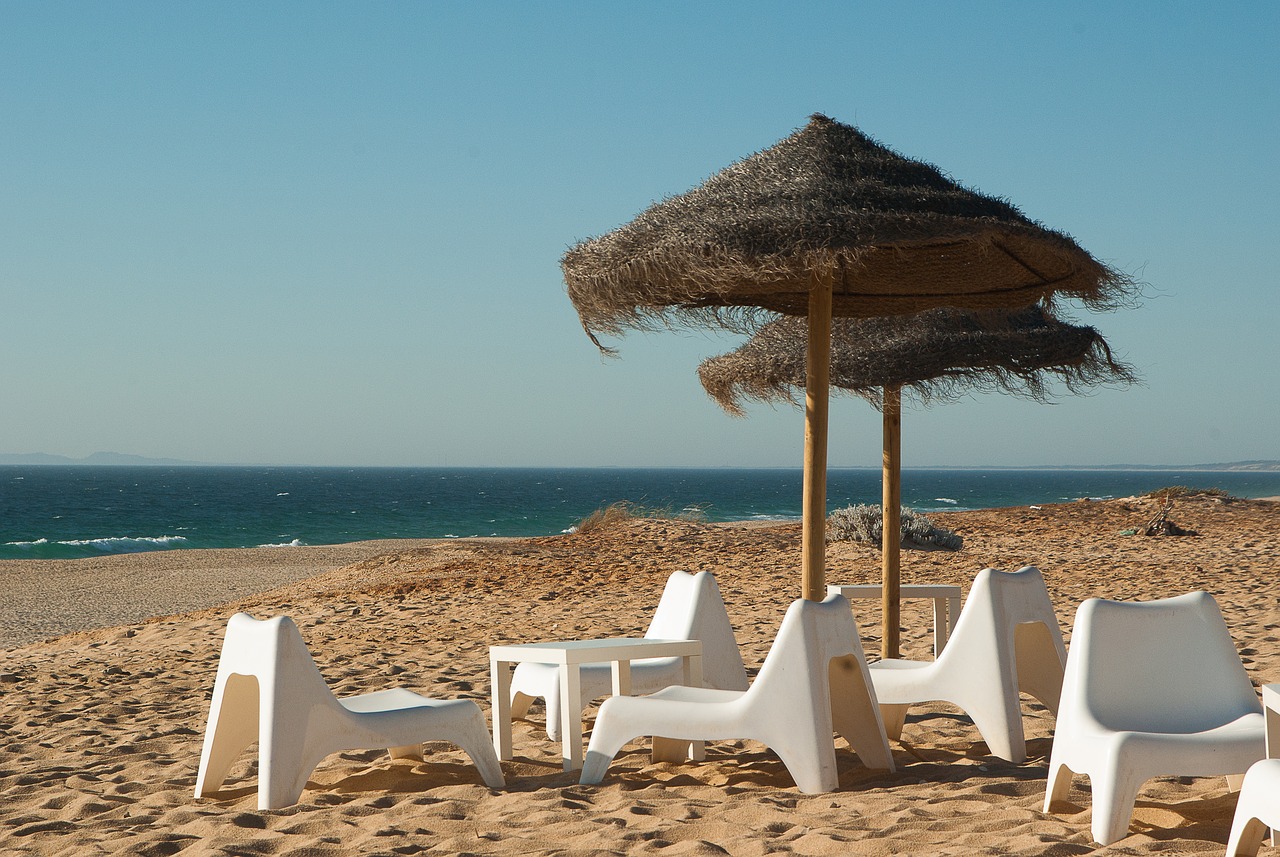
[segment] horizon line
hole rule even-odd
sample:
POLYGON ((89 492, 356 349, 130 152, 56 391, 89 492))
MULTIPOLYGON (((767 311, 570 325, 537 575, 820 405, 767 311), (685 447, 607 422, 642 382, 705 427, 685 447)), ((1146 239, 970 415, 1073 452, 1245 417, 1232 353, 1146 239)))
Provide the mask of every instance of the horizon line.
MULTIPOLYGON (((131 467, 342 469, 465 469, 522 470, 800 470, 800 465, 756 465, 742 464, 720 465, 663 464, 579 465, 538 464, 518 465, 466 464, 308 464, 205 462, 104 452, 99 452, 79 459, 48 453, 0 454, 0 467, 64 467, 71 466, 112 468, 131 467)), ((1132 463, 1100 464, 1037 464, 1033 465, 971 464, 904 465, 901 470, 1135 471, 1270 472, 1280 470, 1280 459, 1246 459, 1237 461, 1184 464, 1154 464, 1132 463)), ((878 465, 831 465, 827 470, 882 470, 878 465)))

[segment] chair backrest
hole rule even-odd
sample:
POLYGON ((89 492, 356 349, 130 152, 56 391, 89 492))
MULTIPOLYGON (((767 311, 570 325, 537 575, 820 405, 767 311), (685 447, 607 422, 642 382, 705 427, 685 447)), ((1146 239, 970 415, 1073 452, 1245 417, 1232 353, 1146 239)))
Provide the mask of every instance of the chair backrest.
MULTIPOLYGON (((991 568, 983 569, 975 577, 951 636, 951 641, 972 636, 982 638, 989 636, 993 629, 1011 629, 1020 624, 1039 623, 1050 627, 1056 646, 1065 661, 1065 649, 1055 613, 1040 571, 1031 565, 1014 572, 1002 572, 991 568)), ((941 657, 945 657, 950 646, 950 642, 941 657)))
POLYGON ((720 591, 713 575, 707 572, 690 573, 678 571, 670 575, 658 606, 646 632, 645 637, 660 639, 697 639, 703 643, 703 680, 707 687, 728 690, 746 690, 748 683, 745 668, 720 591))
POLYGON ((766 693, 786 699, 798 699, 810 694, 811 680, 829 681, 828 669, 831 659, 862 653, 854 648, 859 639, 849 602, 840 595, 830 595, 822 603, 798 598, 787 610, 778 633, 749 692, 753 695, 766 693), (821 670, 811 675, 811 666, 821 670))
POLYGON ((1007 684, 1035 696, 1051 710, 1057 711, 1066 655, 1061 630, 1041 572, 1032 565, 1013 572, 1002 572, 988 567, 977 574, 946 647, 938 658, 940 671, 950 669, 946 664, 951 661, 981 662, 992 664, 1005 671, 1007 684))
POLYGON ((228 622, 218 668, 219 676, 252 676, 258 680, 260 704, 266 708, 274 705, 274 699, 287 699, 293 702, 334 703, 335 698, 313 660, 296 624, 287 615, 259 621, 246 613, 236 613, 228 622))
MULTIPOLYGON (((794 736, 808 735, 809 739, 830 749, 833 732, 842 734, 867 767, 892 771, 895 766, 849 601, 840 595, 831 595, 821 602, 799 599, 791 604, 757 678, 743 698, 747 706, 770 710, 794 736)), ((833 754, 825 762, 831 766, 830 776, 835 780, 835 763, 833 754)))
POLYGON ((1078 700, 1084 711, 1106 729, 1181 733, 1201 731, 1262 709, 1216 602, 1209 593, 1200 591, 1148 602, 1124 602, 1094 599, 1084 601, 1077 612, 1064 689, 1066 697, 1078 700))

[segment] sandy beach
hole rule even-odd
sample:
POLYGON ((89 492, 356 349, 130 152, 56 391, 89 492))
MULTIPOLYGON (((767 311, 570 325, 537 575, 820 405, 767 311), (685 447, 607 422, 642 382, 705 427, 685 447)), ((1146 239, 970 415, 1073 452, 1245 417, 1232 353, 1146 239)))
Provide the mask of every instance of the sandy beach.
MULTIPOLYGON (((758 668, 799 585, 799 525, 741 526, 639 519, 608 531, 533 539, 370 543, 333 547, 171 552, 63 562, 0 562, 0 852, 7 855, 182 854, 286 855, 417 854, 859 854, 1222 854, 1236 800, 1222 779, 1156 779, 1139 796, 1129 836, 1104 850, 1090 842, 1088 781, 1078 777, 1068 802, 1040 812, 1054 721, 1045 709, 1025 699, 1029 760, 1017 766, 991 756, 967 718, 944 704, 915 707, 900 742, 892 743, 897 773, 870 772, 839 742, 840 790, 823 796, 800 794, 775 756, 753 742, 712 743, 704 763, 652 764, 638 742, 621 752, 601 786, 584 787, 559 769, 559 745, 546 739, 540 706, 515 727, 515 760, 504 764, 506 790, 488 790, 459 750, 430 743, 427 762, 392 761, 378 751, 339 753, 320 763, 296 807, 257 812, 254 751, 242 756, 219 794, 196 801, 192 792, 224 623, 235 611, 294 617, 330 685, 340 696, 400 685, 435 697, 475 699, 488 714, 488 644, 641 634, 671 570, 708 570, 718 579, 750 673, 758 668)), ((1217 598, 1253 683, 1280 682, 1280 502, 1179 500, 1171 519, 1200 535, 1177 537, 1126 535, 1154 517, 1154 501, 1130 499, 931 515, 966 540, 961 552, 903 552, 903 581, 969 584, 976 570, 1034 564, 1043 571, 1067 640, 1075 609, 1084 598, 1151 599, 1204 588, 1217 598)), ((878 550, 840 543, 829 552, 829 582, 878 583, 878 550)), ((931 626, 927 602, 905 601, 903 639, 906 656, 927 657, 931 626)), ((867 653, 878 653, 878 617, 874 602, 857 602, 854 607, 867 653)))

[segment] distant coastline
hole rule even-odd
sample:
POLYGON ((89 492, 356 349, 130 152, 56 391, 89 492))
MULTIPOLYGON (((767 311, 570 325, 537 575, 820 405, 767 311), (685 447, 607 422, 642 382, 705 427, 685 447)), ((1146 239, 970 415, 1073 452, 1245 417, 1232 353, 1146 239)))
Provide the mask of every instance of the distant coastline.
POLYGON ((1165 464, 1062 465, 1011 466, 1005 465, 956 466, 938 465, 920 469, 945 470, 1022 470, 1045 471, 1074 471, 1177 472, 1280 472, 1280 461, 1270 460, 1252 460, 1237 462, 1181 465, 1165 464))
MULTIPOLYGON (((934 465, 904 468, 923 470, 1020 470, 1025 471, 1208 472, 1280 472, 1280 460, 1248 460, 1234 462, 1190 464, 1134 464, 1006 465, 994 464, 972 465, 934 465)), ((78 458, 46 453, 0 453, 0 466, 193 467, 316 467, 325 465, 284 465, 207 462, 162 458, 112 452, 97 452, 82 458, 78 458)), ((495 467, 495 469, 519 470, 548 469, 566 469, 563 465, 495 467)), ((685 469, 704 469, 698 468, 657 466, 616 468, 619 469, 644 470, 685 469)), ((403 465, 390 467, 444 469, 434 465, 403 465)), ((833 470, 872 469, 869 465, 848 467, 832 467, 833 470)), ((789 469, 785 468, 755 468, 745 465, 722 469, 789 469)), ((331 465, 335 467, 356 467, 352 465, 331 465)), ((586 467, 582 469, 610 469, 586 467)), ((368 469, 379 469, 377 465, 368 469)))
POLYGON ((11 466, 222 466, 214 464, 174 459, 157 458, 112 452, 96 452, 88 456, 78 459, 60 455, 41 453, 0 453, 0 465, 11 466))

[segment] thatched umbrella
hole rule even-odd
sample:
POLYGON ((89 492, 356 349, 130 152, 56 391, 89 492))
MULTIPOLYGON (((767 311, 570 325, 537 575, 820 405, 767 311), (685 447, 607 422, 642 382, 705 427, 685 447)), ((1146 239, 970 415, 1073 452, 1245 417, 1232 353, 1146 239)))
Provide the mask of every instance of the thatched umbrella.
POLYGON ((803 595, 814 600, 823 598, 827 395, 831 317, 865 317, 951 306, 975 309, 1024 306, 1057 293, 1106 307, 1127 292, 1129 280, 1093 258, 1067 236, 1034 223, 1007 202, 963 188, 930 165, 897 154, 851 127, 816 114, 805 127, 769 148, 732 165, 694 189, 651 206, 630 223, 568 249, 561 262, 569 294, 589 336, 677 321, 727 326, 750 322, 760 309, 809 317, 804 470, 803 595))
MULTIPOLYGON (((998 391, 1046 402, 1050 381, 1057 379, 1073 393, 1101 384, 1129 384, 1137 380, 1132 370, 1114 359, 1107 343, 1094 328, 1064 323, 1036 304, 1013 312, 939 309, 908 316, 837 320, 833 323, 830 385, 860 396, 884 411, 882 496, 883 658, 897 658, 899 649, 900 449, 900 405, 903 388, 923 403, 952 400, 967 392, 998 391)), ((806 329, 803 319, 784 317, 764 325, 752 339, 732 353, 708 359, 697 370, 706 392, 731 414, 742 416, 741 399, 796 402, 794 391, 805 386, 806 329)))

